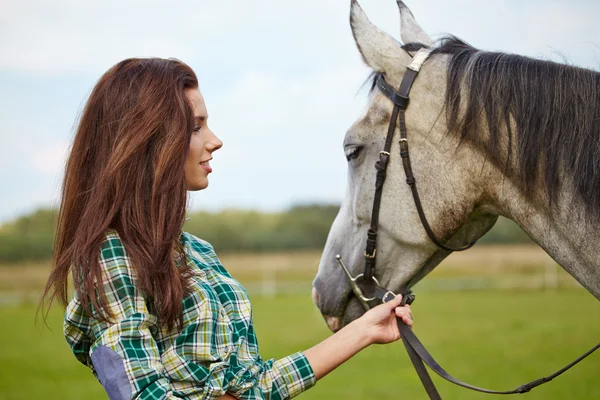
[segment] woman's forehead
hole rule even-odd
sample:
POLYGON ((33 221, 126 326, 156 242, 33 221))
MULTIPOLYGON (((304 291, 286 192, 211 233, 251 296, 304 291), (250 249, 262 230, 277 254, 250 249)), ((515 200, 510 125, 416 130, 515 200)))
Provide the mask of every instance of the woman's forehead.
POLYGON ((195 116, 203 117, 207 117, 207 111, 203 96, 198 88, 192 89, 185 89, 186 96, 190 101, 194 110, 195 116))

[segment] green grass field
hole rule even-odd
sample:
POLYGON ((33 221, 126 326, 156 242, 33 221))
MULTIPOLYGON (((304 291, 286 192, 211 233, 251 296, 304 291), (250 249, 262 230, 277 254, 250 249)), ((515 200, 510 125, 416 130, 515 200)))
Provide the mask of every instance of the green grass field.
MULTIPOLYGON (((600 341, 600 302, 578 286, 572 278, 554 264, 544 252, 533 246, 478 246, 467 252, 454 254, 416 287, 417 300, 413 307, 416 320, 415 331, 441 365, 458 378, 473 384, 494 389, 512 389, 523 383, 551 373, 574 359, 600 341)), ((49 264, 0 266, 0 400, 57 399, 106 399, 103 389, 87 368, 79 364, 70 353, 61 332, 62 310, 53 309, 49 317, 50 332, 42 323, 35 324, 35 304, 49 271, 49 264)), ((330 334, 310 298, 310 283, 317 270, 320 252, 222 255, 222 263, 250 290, 261 352, 264 358, 281 357, 310 347, 330 334), (273 297, 264 291, 264 283, 273 284, 277 294, 273 297)), ((318 383, 314 388, 301 395, 300 399, 427 399, 426 395, 400 342, 366 349, 318 383)), ((600 399, 600 352, 591 356, 556 380, 520 397, 527 400, 542 399, 600 399)), ((444 399, 487 399, 495 397, 459 388, 433 377, 444 399)))
MULTIPOLYGON (((583 289, 563 289, 555 291, 506 291, 430 292, 419 294, 413 307, 416 320, 415 331, 441 365, 458 378, 473 384, 491 388, 508 389, 552 372, 578 356, 600 340, 600 303, 583 289)), ((35 305, 24 305, 0 307, 0 400, 42 399, 107 399, 103 390, 86 368, 76 362, 68 349, 61 332, 62 311, 54 308, 49 317, 50 331, 40 323, 36 326, 34 321, 35 305)), ((298 398, 305 399, 427 399, 400 343, 370 347, 336 370, 298 398)), ((281 357, 312 346, 330 334, 307 293, 279 296, 269 299, 252 294, 256 327, 263 357, 281 357)), ((520 398, 527 399, 600 399, 600 354, 594 354, 556 380, 520 398)), ((456 387, 434 378, 444 399, 484 399, 492 397, 456 387)))

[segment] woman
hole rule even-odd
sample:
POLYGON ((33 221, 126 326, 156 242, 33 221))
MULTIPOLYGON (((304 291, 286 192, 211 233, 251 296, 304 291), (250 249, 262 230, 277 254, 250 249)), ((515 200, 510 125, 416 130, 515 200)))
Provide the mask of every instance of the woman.
POLYGON ((375 308, 314 347, 279 360, 263 361, 259 355, 248 295, 221 265, 210 244, 182 230, 186 212, 187 191, 206 189, 212 156, 223 144, 208 127, 208 113, 194 71, 178 60, 153 59, 125 59, 105 73, 94 88, 82 114, 66 168, 55 247, 54 264, 44 295, 50 302, 57 297, 65 306, 68 300, 68 274, 72 273, 75 295, 68 304, 64 325, 65 336, 76 358, 93 371, 111 399, 284 399, 296 396, 360 350, 373 343, 387 343, 399 339, 395 316, 412 325, 409 306, 399 308, 400 298, 375 308))

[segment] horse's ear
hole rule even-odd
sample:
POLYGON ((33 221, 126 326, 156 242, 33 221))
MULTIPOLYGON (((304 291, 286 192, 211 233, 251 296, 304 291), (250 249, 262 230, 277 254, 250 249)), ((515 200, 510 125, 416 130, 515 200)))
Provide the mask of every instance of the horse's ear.
POLYGON ((362 9, 356 0, 351 0, 350 22, 354 39, 365 62, 374 70, 380 72, 392 72, 409 65, 411 61, 410 55, 402 49, 397 41, 389 35, 381 30, 371 23, 362 9))
POLYGON ((434 42, 424 31, 418 24, 409 8, 404 3, 402 0, 397 0, 398 7, 399 7, 401 23, 401 38, 404 44, 413 43, 420 43, 433 48, 434 42))

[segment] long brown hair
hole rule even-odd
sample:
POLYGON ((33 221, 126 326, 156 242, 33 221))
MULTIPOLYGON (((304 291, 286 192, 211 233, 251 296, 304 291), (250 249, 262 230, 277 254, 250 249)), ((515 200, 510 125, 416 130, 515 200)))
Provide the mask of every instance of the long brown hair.
POLYGON ((187 198, 184 168, 194 124, 193 110, 185 95, 185 89, 199 87, 196 76, 189 66, 177 60, 169 59, 126 59, 115 65, 102 76, 91 93, 80 120, 66 167, 53 258, 53 268, 45 288, 40 305, 46 304, 46 314, 55 298, 65 307, 68 300, 68 274, 72 271, 74 286, 84 309, 91 314, 93 308, 102 320, 108 321, 112 318, 103 287, 99 253, 107 230, 113 229, 117 231, 126 248, 136 275, 136 284, 150 303, 161 325, 171 328, 181 324, 183 298, 189 291, 189 276, 191 272, 184 262, 175 262, 185 256, 179 238, 185 217, 187 198))

